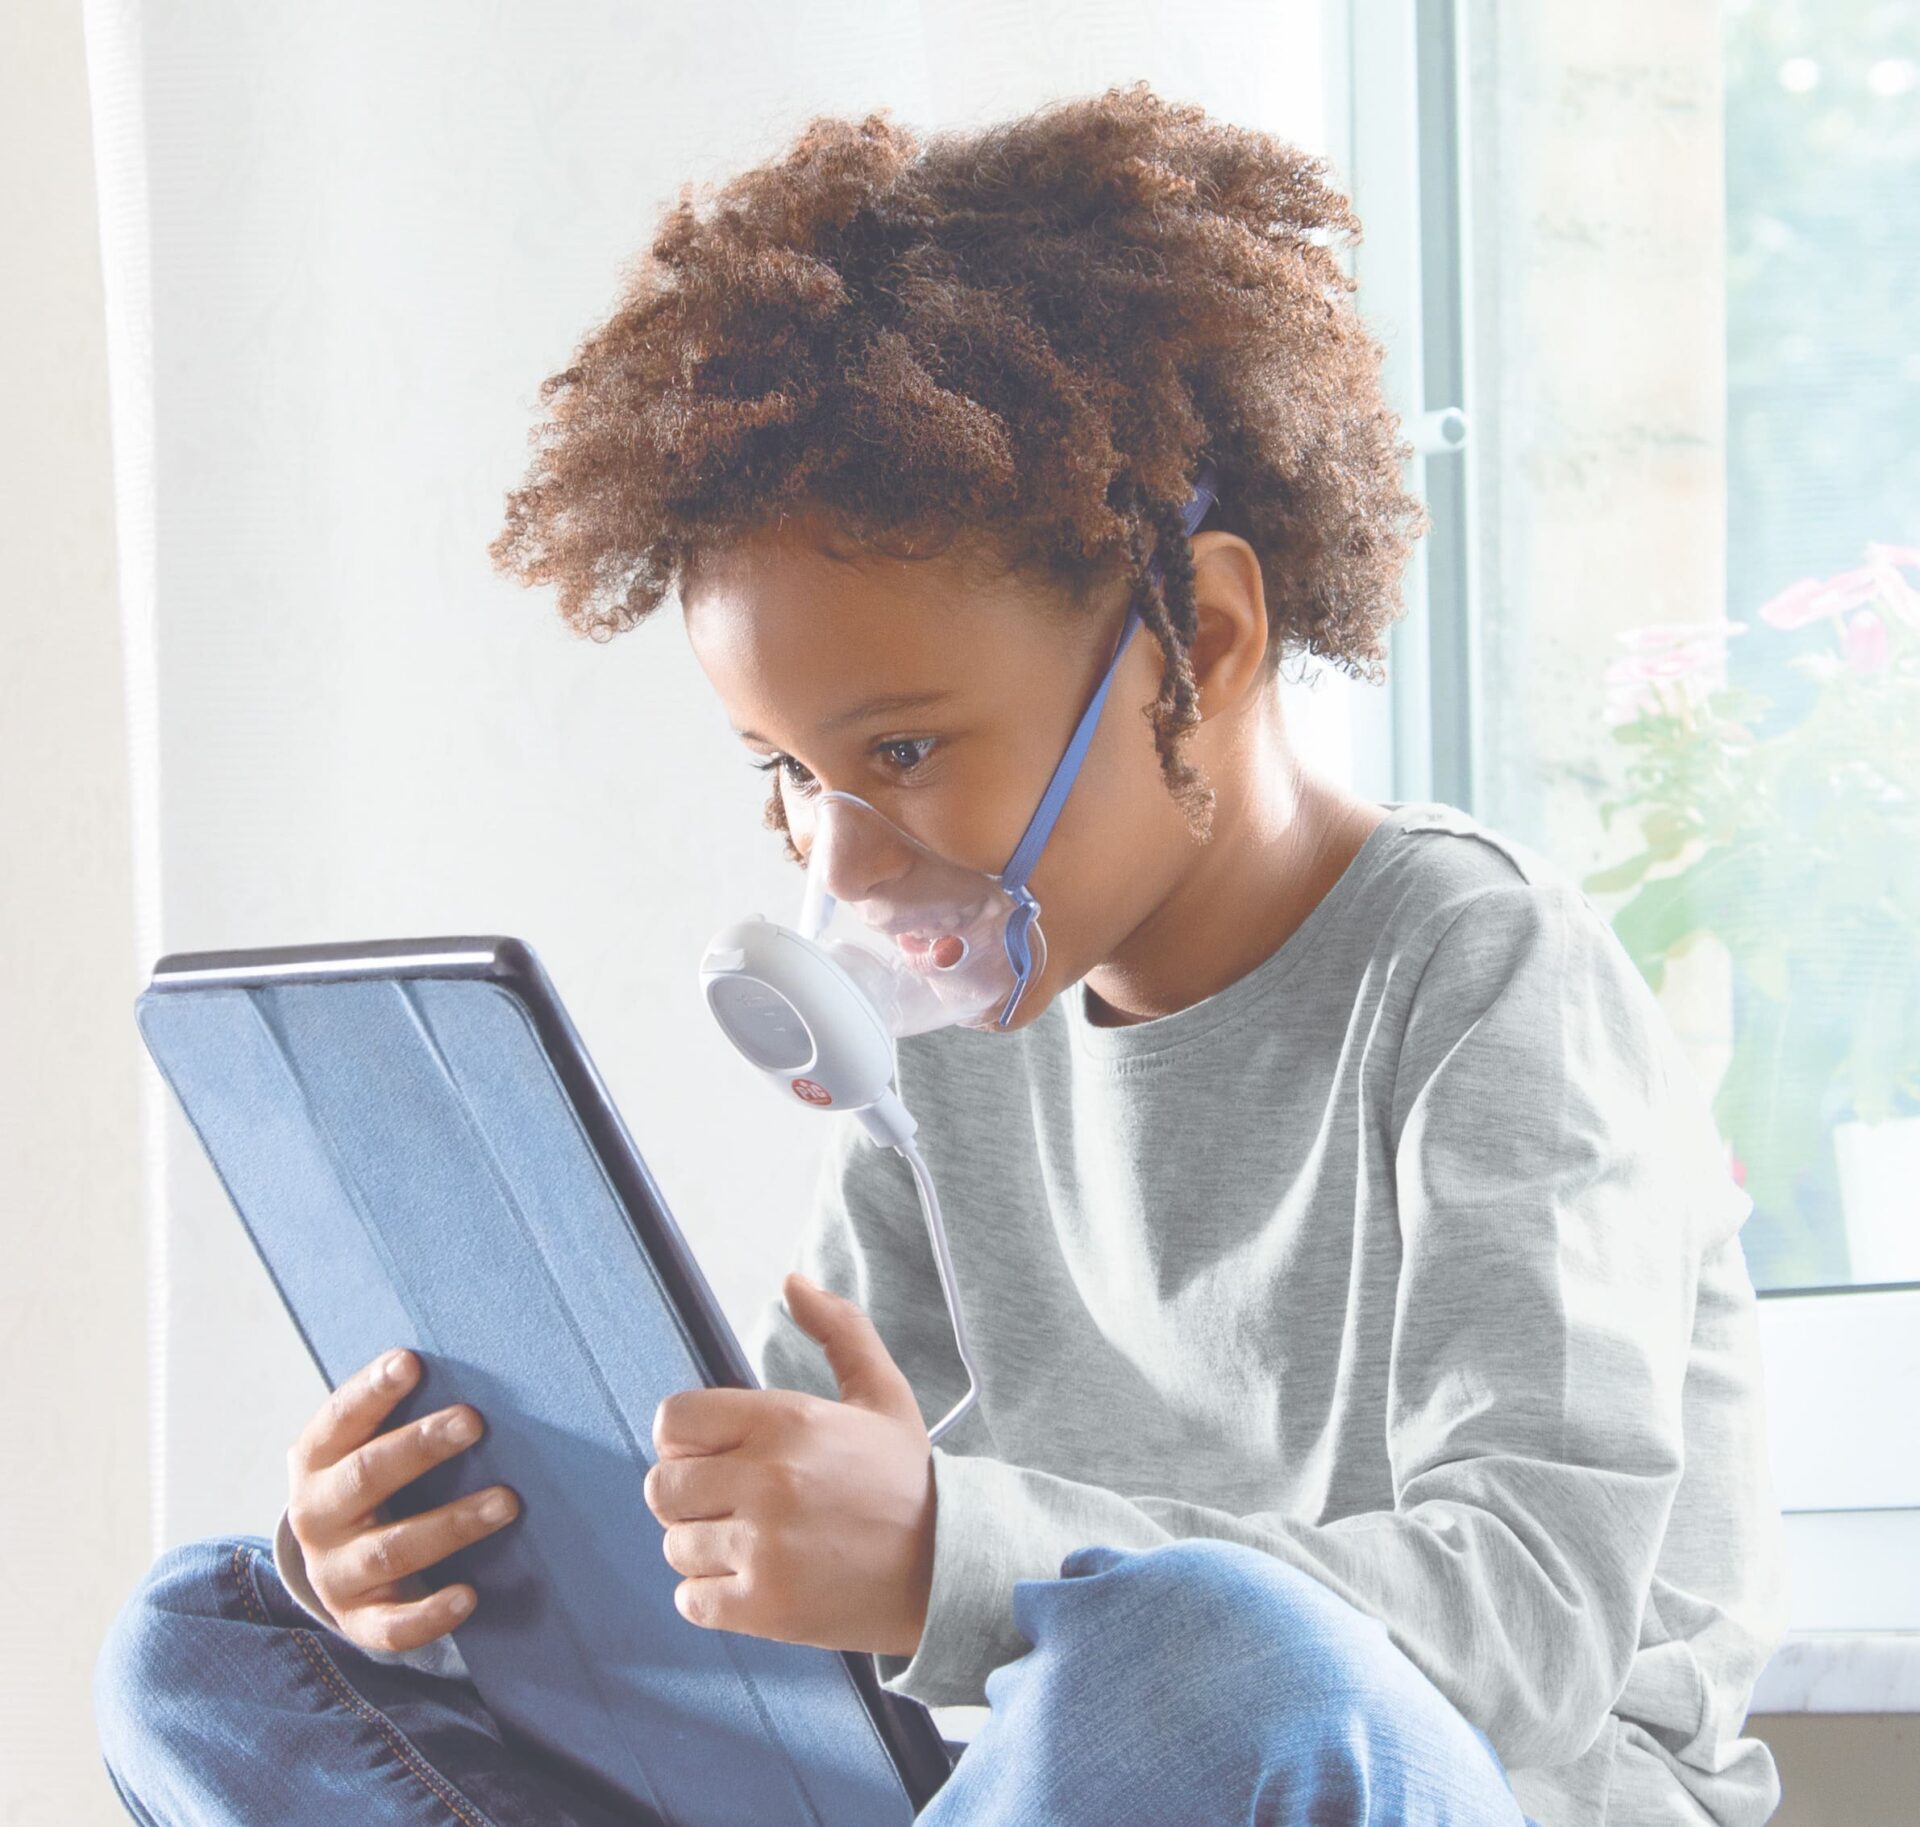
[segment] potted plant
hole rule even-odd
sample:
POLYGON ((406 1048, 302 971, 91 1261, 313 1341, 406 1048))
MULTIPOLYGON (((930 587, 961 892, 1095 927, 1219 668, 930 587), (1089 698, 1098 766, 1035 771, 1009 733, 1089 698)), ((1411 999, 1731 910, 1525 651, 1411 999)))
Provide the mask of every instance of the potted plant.
POLYGON ((1709 932, 1731 959, 1736 1015, 1732 1055, 1713 1102, 1736 1177, 1810 1264, 1817 1256, 1821 1186, 1837 1184, 1853 1281, 1920 1280, 1920 592, 1905 573, 1920 567, 1920 548, 1871 543, 1859 567, 1789 585, 1756 612, 1775 637, 1797 643, 1783 664, 1805 681, 1795 706, 1721 682, 1729 639, 1752 632, 1738 621, 1650 624, 1620 634, 1627 651, 1607 668, 1605 720, 1624 757, 1624 792, 1601 802, 1603 830, 1622 812, 1637 815, 1639 849, 1582 880, 1589 893, 1625 896, 1610 917, 1623 945, 1656 992, 1670 958, 1709 932))

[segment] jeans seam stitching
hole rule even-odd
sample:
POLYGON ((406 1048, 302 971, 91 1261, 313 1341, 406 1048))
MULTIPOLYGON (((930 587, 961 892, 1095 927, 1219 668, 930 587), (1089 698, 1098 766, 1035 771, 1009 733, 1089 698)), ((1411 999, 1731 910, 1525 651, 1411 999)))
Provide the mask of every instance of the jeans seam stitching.
MULTIPOLYGON (((497 1827, 492 1821, 463 1796, 425 1758, 390 1718, 352 1687, 312 1631, 299 1626, 286 1626, 293 1640, 319 1676, 354 1713, 373 1726, 404 1765, 467 1827, 497 1827)), ((237 1542, 232 1551, 232 1571, 244 1604, 257 1623, 269 1626, 273 1624, 254 1586, 254 1566, 259 1551, 237 1542)))

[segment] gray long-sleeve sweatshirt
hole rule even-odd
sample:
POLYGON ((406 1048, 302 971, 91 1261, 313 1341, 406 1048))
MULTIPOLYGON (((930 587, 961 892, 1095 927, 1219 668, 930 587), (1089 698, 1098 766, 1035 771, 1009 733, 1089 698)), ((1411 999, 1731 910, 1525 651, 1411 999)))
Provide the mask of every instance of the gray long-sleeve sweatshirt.
MULTIPOLYGON (((951 1029, 899 1043, 900 1089, 939 1192, 980 1381, 980 1402, 933 1451, 937 1504, 930 1614, 916 1654, 877 1659, 888 1687, 933 1705, 983 1704, 986 1675, 1028 1647, 1012 1626, 1012 1583, 1056 1576, 1069 1549, 1208 1536, 1248 1543, 1292 1562, 1386 1625, 1390 1639, 1496 1747, 1522 1807, 1542 1827, 1761 1826, 1781 1798, 1772 1754, 1742 1729, 1755 1678, 1785 1631, 1785 1536, 1771 1488, 1754 1292, 1736 1236, 1752 1205, 1731 1175, 1706 1096, 1657 1004, 1599 911, 1544 857, 1445 803, 1385 802, 1390 812, 1304 922, 1254 969, 1203 1002, 1130 1027, 1092 1026, 1079 983, 1014 1035, 951 1029)), ((834 1123, 794 1266, 867 1310, 932 1422, 965 1393, 910 1168, 850 1122, 834 1123)), ((747 1341, 766 1384, 836 1395, 824 1354, 774 1299, 747 1341)), ((325 1623, 283 1516, 275 1560, 299 1600, 325 1623)), ((452 1637, 390 1659, 463 1673, 452 1637)))

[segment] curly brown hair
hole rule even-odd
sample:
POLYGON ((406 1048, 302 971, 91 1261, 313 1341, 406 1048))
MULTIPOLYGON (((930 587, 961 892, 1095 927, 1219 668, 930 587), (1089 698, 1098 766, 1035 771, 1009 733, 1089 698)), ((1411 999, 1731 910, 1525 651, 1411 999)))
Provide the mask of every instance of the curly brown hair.
MULTIPOLYGON (((551 415, 528 434, 536 457, 488 551, 499 569, 527 584, 556 584, 560 614, 576 634, 602 641, 633 626, 685 583, 703 555, 793 515, 820 512, 860 550, 929 557, 962 536, 1009 566, 1044 570, 1071 610, 1124 569, 1165 659, 1151 722, 1165 780, 1190 817, 1212 799, 1177 748, 1198 719, 1188 654, 1197 631, 1192 556, 1180 522, 1200 460, 1214 463, 1220 499, 1207 520, 1248 540, 1262 564, 1274 669, 1290 646, 1377 683, 1406 555, 1428 521, 1401 483, 1400 423, 1380 395, 1380 348, 1358 316, 1330 240, 1358 241, 1358 221, 1319 160, 1268 134, 1217 122, 1136 82, 983 129, 916 135, 879 110, 858 121, 816 116, 782 157, 713 186, 683 185, 646 250, 624 269, 616 309, 538 390, 551 415)), ((765 822, 787 831, 777 786, 765 822)))

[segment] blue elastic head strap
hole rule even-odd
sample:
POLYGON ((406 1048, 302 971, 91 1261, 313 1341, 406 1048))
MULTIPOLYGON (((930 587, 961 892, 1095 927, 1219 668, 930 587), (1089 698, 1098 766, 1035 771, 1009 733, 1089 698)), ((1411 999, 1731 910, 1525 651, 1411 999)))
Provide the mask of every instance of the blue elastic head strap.
MULTIPOLYGON (((1113 654, 1028 825, 1000 877, 1000 885, 1017 902, 1005 928, 1005 948, 1016 977, 1015 987, 994 1025, 1005 1028, 1027 986, 1033 965, 1027 931, 1039 914, 1040 906, 1025 884, 1041 854, 1079 770, 1119 662, 1140 619, 1140 592, 1136 592, 1130 603, 1113 654)), ((1211 464, 1201 464, 1193 493, 1183 513, 1183 534, 1190 538, 1216 499, 1216 476, 1211 464)), ((1163 574, 1158 553, 1148 567, 1148 578, 1156 582, 1163 574)))

